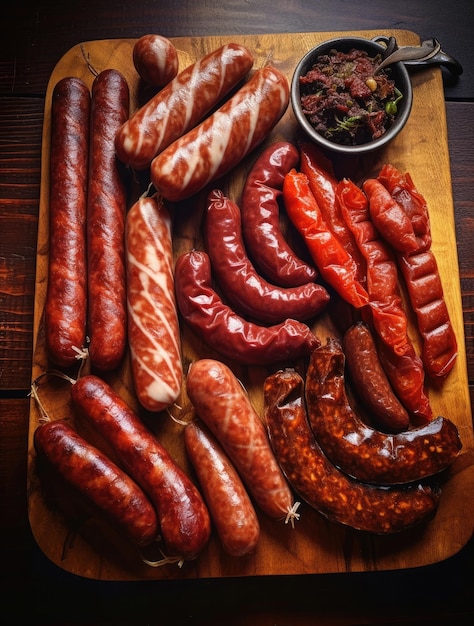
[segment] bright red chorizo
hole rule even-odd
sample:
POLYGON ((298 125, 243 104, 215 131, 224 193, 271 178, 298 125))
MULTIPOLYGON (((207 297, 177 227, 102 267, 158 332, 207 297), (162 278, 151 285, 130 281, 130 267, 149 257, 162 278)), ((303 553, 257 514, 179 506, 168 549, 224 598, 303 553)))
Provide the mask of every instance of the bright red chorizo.
POLYGON ((77 78, 67 77, 58 82, 54 89, 51 104, 51 139, 50 162, 48 286, 45 304, 45 336, 48 355, 55 364, 61 367, 71 367, 76 361, 78 352, 84 348, 86 340, 87 289, 86 236, 87 185, 88 177, 89 149, 90 93, 84 82, 77 78))
POLYGON ((266 280, 258 273, 247 255, 242 234, 242 217, 238 205, 216 189, 209 194, 205 219, 204 232, 207 252, 211 260, 214 275, 226 299, 237 311, 260 323, 269 324, 282 323, 287 317, 304 322, 315 317, 323 311, 329 300, 329 295, 324 287, 314 282, 308 282, 301 286, 284 288, 273 285, 266 280))
POLYGON ((151 503, 135 482, 99 450, 80 436, 66 420, 58 420, 42 424, 34 431, 34 447, 39 457, 47 459, 50 465, 68 485, 79 492, 90 502, 116 527, 137 545, 141 547, 147 546, 157 539, 158 523, 156 513, 151 503))
POLYGON ((161 200, 155 197, 143 197, 136 202, 127 214, 126 231, 128 332, 132 372, 136 394, 141 404, 148 410, 158 412, 171 405, 177 398, 181 390, 182 370, 180 334, 174 287, 171 223, 170 213, 161 200))
POLYGON ((436 511, 439 500, 439 490, 417 482, 407 487, 389 488, 379 487, 354 480, 339 470, 329 461, 316 440, 309 425, 305 407, 303 378, 294 370, 285 368, 266 378, 264 385, 264 415, 271 443, 276 456, 289 482, 297 494, 312 507, 330 520, 364 531, 384 535, 403 531, 432 517, 436 511))
POLYGON ((289 100, 289 86, 286 77, 279 71, 271 66, 256 71, 246 84, 241 88, 215 112, 160 153, 151 163, 151 179, 158 192, 166 199, 174 202, 182 200, 200 191, 208 184, 226 174, 265 139, 286 110, 289 100))
POLYGON ((200 493, 196 487, 154 435, 149 431, 141 420, 106 382, 93 375, 81 377, 71 388, 71 397, 82 418, 88 421, 110 445, 124 469, 140 486, 150 499, 157 511, 161 536, 169 553, 166 556, 189 560, 196 558, 205 546, 210 536, 210 520, 209 513, 200 493))
POLYGON ((245 245, 254 264, 271 283, 285 287, 293 287, 313 281, 317 278, 317 272, 315 268, 299 258, 290 246, 282 231, 280 221, 280 205, 284 176, 299 163, 299 152, 294 144, 284 141, 278 141, 271 144, 258 155, 246 179, 241 198, 242 232, 245 245))
POLYGON ((191 364, 187 377, 187 394, 201 420, 208 426, 231 460, 256 503, 269 516, 278 519, 290 515, 293 509, 293 497, 271 449, 264 425, 257 414, 241 384, 230 369, 224 363, 211 359, 199 359, 191 364))
POLYGON ((206 426, 199 420, 195 420, 187 425, 184 431, 184 438, 186 450, 196 473, 213 521, 216 527, 219 538, 225 551, 232 556, 241 556, 251 553, 257 546, 260 534, 260 526, 255 510, 246 490, 235 468, 215 438, 206 426))
POLYGON ((155 34, 148 34, 139 38, 135 43, 133 47, 132 57, 135 68, 142 79, 148 84, 158 88, 162 88, 177 76, 179 63, 177 50, 173 43, 165 37, 155 34))
POLYGON ((206 55, 182 71, 147 103, 132 115, 130 119, 117 131, 115 146, 118 156, 127 165, 137 169, 145 169, 156 155, 198 123, 227 93, 241 81, 252 67, 253 57, 246 47, 233 43, 229 43, 206 55))
POLYGON ((114 143, 116 131, 129 116, 129 90, 127 82, 120 72, 111 69, 102 71, 95 79, 92 88, 89 180, 88 187, 87 229, 88 293, 88 320, 89 354, 92 365, 101 371, 110 371, 119 366, 124 356, 127 338, 124 237, 127 196, 125 173, 116 157, 114 143))

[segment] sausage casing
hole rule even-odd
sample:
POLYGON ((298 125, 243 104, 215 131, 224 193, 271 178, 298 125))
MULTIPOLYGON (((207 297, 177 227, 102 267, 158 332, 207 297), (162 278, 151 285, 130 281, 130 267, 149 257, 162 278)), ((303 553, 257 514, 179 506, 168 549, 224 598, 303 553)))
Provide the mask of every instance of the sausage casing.
POLYGON ((198 415, 209 428, 230 458, 254 500, 267 515, 276 519, 284 517, 291 511, 293 504, 292 494, 272 452, 264 425, 257 414, 241 384, 230 369, 224 363, 211 359, 199 359, 191 364, 187 378, 187 390, 188 396, 198 415))
POLYGON ((45 305, 45 337, 49 356, 59 367, 70 367, 76 362, 77 352, 84 347, 86 338, 87 292, 86 235, 87 186, 88 176, 89 148, 90 91, 82 80, 72 77, 66 77, 59 81, 54 88, 51 107, 51 141, 49 215, 49 250, 48 283, 45 305))
POLYGON ((46 459, 65 481, 89 500, 119 529, 138 546, 150 545, 156 538, 158 533, 158 523, 156 513, 151 503, 137 484, 114 463, 99 450, 81 437, 66 420, 57 420, 42 424, 34 432, 34 446, 38 455, 46 459))
POLYGON ((88 375, 78 379, 71 389, 71 397, 82 418, 87 420, 110 445, 124 469, 140 486, 150 499, 156 509, 160 527, 160 533, 169 552, 168 556, 178 557, 187 560, 196 558, 208 541, 210 533, 210 520, 209 513, 200 493, 196 487, 163 446, 139 418, 107 383, 94 375, 88 375))
POLYGON ((109 68, 100 73, 95 79, 92 86, 90 147, 87 223, 88 294, 88 320, 89 352, 91 364, 101 371, 109 371, 118 367, 124 356, 127 338, 124 236, 127 193, 123 170, 115 155, 115 133, 129 116, 129 90, 127 82, 120 72, 109 68))
POLYGON ((184 431, 184 438, 186 450, 196 473, 205 499, 222 545, 225 551, 232 556, 242 556, 250 553, 256 548, 260 534, 260 526, 255 510, 247 492, 235 468, 222 448, 210 431, 200 420, 195 420, 187 425, 184 431))
POLYGON ((300 497, 330 520, 376 534, 388 534, 402 531, 430 518, 436 510, 439 500, 439 491, 419 483, 407 487, 391 488, 379 487, 354 480, 338 469, 330 462, 319 446, 310 428, 305 409, 303 378, 294 370, 286 369, 277 372, 266 379, 264 385, 264 413, 271 443, 277 458, 290 484, 300 497))
POLYGON ((446 418, 438 417, 421 426, 393 434, 384 433, 364 423, 350 405, 346 394, 344 373, 345 356, 338 340, 329 338, 327 342, 312 352, 306 376, 305 391, 309 421, 314 434, 320 446, 335 465, 354 478, 371 483, 382 484, 403 484, 431 476, 447 468, 458 455, 461 449, 461 441, 455 424, 446 418))
POLYGON ((126 224, 128 332, 132 372, 136 393, 141 404, 149 411, 160 411, 172 404, 181 392, 182 372, 179 325, 175 299, 171 223, 170 213, 162 202, 154 197, 145 197, 139 199, 127 213, 126 224))

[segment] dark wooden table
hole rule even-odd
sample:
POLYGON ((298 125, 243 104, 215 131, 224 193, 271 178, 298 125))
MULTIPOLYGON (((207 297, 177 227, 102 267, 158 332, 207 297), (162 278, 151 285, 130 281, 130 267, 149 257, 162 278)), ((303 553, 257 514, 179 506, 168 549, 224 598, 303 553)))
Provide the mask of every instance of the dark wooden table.
POLYGON ((474 258, 472 242, 474 238, 474 67, 471 44, 474 22, 471 0, 399 0, 394 3, 334 0, 289 2, 285 0, 174 0, 77 1, 61 5, 56 2, 17 0, 3 8, 0 47, 0 449, 2 577, 2 611, 11 623, 46 624, 142 624, 263 625, 419 624, 452 626, 471 623, 474 613, 471 596, 474 567, 474 541, 443 563, 412 570, 374 573, 175 582, 141 583, 100 583, 72 576, 47 561, 35 543, 28 526, 26 486, 28 416, 31 369, 36 240, 39 199, 41 138, 45 91, 52 69, 65 52, 79 42, 95 39, 137 37, 153 31, 169 37, 220 34, 266 33, 400 28, 418 32, 423 39, 434 36, 464 66, 464 73, 455 85, 446 80, 445 91, 470 394, 474 400, 474 258))

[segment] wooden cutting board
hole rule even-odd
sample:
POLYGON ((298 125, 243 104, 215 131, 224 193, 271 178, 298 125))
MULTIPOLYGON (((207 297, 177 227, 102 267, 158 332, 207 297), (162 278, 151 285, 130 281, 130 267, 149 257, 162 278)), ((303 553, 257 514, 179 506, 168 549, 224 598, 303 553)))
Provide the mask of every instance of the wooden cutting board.
MULTIPOLYGON (((49 559, 65 570, 86 577, 105 580, 180 579, 262 575, 349 572, 410 568, 443 560, 460 550, 473 533, 473 436, 465 354, 462 313, 442 78, 438 68, 429 67, 411 71, 414 98, 412 114, 404 130, 385 150, 376 155, 336 163, 336 172, 357 180, 378 173, 383 162, 390 162, 402 171, 409 171, 429 204, 434 250, 438 261, 446 299, 459 344, 459 354, 455 368, 442 388, 428 390, 435 413, 447 416, 458 425, 464 449, 443 480, 441 503, 434 519, 427 524, 396 536, 382 537, 368 535, 328 522, 316 512, 302 504, 301 517, 295 529, 260 515, 262 534, 258 549, 250 558, 232 558, 225 555, 214 536, 198 559, 179 568, 175 565, 153 568, 144 564, 136 552, 94 519, 86 519, 74 525, 66 522, 46 496, 36 474, 32 437, 40 417, 37 403, 32 399, 29 430, 29 519, 36 541, 49 559)), ((44 340, 43 313, 47 280, 50 111, 52 89, 59 80, 68 75, 79 76, 91 86, 94 78, 88 63, 97 71, 112 68, 120 70, 129 82, 133 109, 137 107, 139 98, 138 79, 132 63, 133 39, 84 42, 71 49, 60 59, 51 76, 46 96, 43 136, 41 194, 38 237, 34 337, 33 380, 48 369, 44 340)), ((247 46, 255 56, 255 68, 271 62, 291 79, 296 64, 308 49, 329 38, 348 34, 370 38, 382 34, 395 36, 400 45, 418 45, 419 37, 410 31, 364 31, 347 33, 331 32, 178 38, 173 40, 178 50, 181 70, 206 53, 229 41, 236 41, 247 46)), ((127 358, 121 370, 108 379, 127 402, 139 412, 180 464, 189 471, 182 444, 182 427, 165 414, 144 415, 136 403, 127 358)), ((195 246, 203 246, 200 234, 201 205, 197 200, 175 214, 174 241, 176 255, 195 246)), ((72 417, 68 383, 49 378, 38 390, 41 402, 51 418, 72 417)), ((227 362, 246 386, 258 412, 262 410, 262 383, 272 368, 246 368, 227 362)), ((182 338, 184 364, 204 356, 220 358, 183 327, 182 338)), ((238 201, 244 178, 256 155, 251 155, 222 182, 224 192, 238 201)), ((298 129, 290 106, 268 140, 284 139, 297 140, 298 129)), ((331 321, 325 316, 314 325, 315 332, 322 338, 333 331, 331 321)), ((188 403, 184 389, 178 403, 185 408, 188 403)), ((416 330, 412 327, 411 334, 417 343, 416 330)))

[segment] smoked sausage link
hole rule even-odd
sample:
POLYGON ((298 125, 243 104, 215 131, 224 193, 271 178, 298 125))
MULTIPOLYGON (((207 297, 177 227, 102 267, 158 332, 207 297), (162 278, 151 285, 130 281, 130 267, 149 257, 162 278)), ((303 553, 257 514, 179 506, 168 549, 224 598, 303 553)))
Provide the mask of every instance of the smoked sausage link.
POLYGON ((169 212, 162 202, 154 197, 146 197, 138 200, 127 213, 126 228, 127 282, 128 330, 132 373, 137 398, 145 409, 156 412, 170 406, 177 398, 181 390, 182 376, 182 365, 180 351, 180 335, 174 288, 171 219, 169 212))
POLYGON ((45 339, 49 356, 59 367, 70 367, 76 362, 77 352, 84 347, 86 338, 87 294, 86 237, 86 223, 89 141, 90 91, 82 80, 72 77, 66 77, 59 81, 54 88, 51 106, 51 140, 49 214, 49 250, 48 283, 45 305, 45 339))
POLYGON ((333 463, 349 475, 359 480, 377 484, 401 484, 419 480, 436 474, 447 468, 459 454, 462 446, 457 428, 453 422, 441 416, 424 425, 394 434, 383 433, 364 423, 350 405, 346 394, 344 373, 345 356, 338 340, 329 338, 327 342, 312 352, 306 377, 305 390, 309 421, 316 439, 321 447, 333 463))
POLYGON ((266 514, 276 519, 284 517, 291 512, 293 505, 292 494, 272 452, 264 425, 257 414, 241 384, 230 369, 224 363, 211 359, 199 359, 191 364, 187 377, 187 390, 188 396, 198 415, 211 431, 228 455, 255 501, 266 514))
POLYGON ((151 179, 156 189, 165 199, 176 202, 184 199, 203 189, 206 185, 227 173, 268 136, 287 108, 289 100, 289 88, 287 78, 276 69, 269 65, 255 72, 248 82, 215 112, 160 153, 151 163, 151 179))
POLYGON ((157 538, 158 524, 156 513, 151 503, 136 483, 99 450, 90 444, 77 433, 67 421, 62 420, 43 423, 34 431, 34 447, 39 457, 45 458, 62 479, 94 504, 96 508, 104 514, 109 521, 137 545, 141 547, 149 545, 157 538))
POLYGON ((283 234, 280 223, 280 209, 279 200, 282 196, 282 192, 284 177, 292 168, 297 166, 299 159, 299 151, 293 144, 285 141, 277 141, 265 148, 255 161, 246 179, 242 194, 241 205, 243 238, 250 257, 257 267, 270 282, 285 287, 294 287, 316 280, 317 270, 296 256, 283 234))
POLYGON ((117 132, 115 145, 118 156, 127 165, 137 169, 145 169, 155 156, 194 126, 234 87, 242 80, 251 68, 253 63, 253 57, 246 47, 233 43, 229 43, 208 54, 182 71, 150 100, 130 117, 117 132))
POLYGON ((254 508, 246 490, 235 468, 215 438, 206 426, 199 420, 195 420, 187 425, 184 431, 184 438, 186 450, 198 477, 200 485, 224 550, 232 556, 242 556, 250 553, 256 548, 260 533, 260 525, 254 508))
POLYGON ((378 534, 386 534, 400 532, 429 519, 434 515, 439 501, 439 491, 420 483, 405 487, 391 488, 379 487, 354 480, 336 468, 328 459, 319 446, 312 432, 306 415, 303 378, 294 369, 284 369, 270 376, 264 381, 264 415, 271 443, 277 459, 290 484, 299 496, 328 519, 360 530, 378 534))
POLYGON ((169 552, 166 556, 178 557, 187 560, 195 559, 204 547, 210 537, 210 520, 209 513, 200 493, 190 479, 156 438, 146 427, 140 419, 107 383, 94 375, 88 375, 78 379, 71 389, 71 396, 82 417, 92 424, 113 449, 120 463, 128 474, 138 483, 151 500, 157 512, 162 537, 169 552))
POLYGON ((306 321, 320 314, 329 301, 329 294, 323 286, 313 282, 308 282, 303 285, 285 288, 273 285, 260 276, 247 255, 242 235, 242 218, 239 206, 216 188, 209 194, 205 222, 205 233, 206 249, 209 255, 215 277, 226 299, 238 311, 252 319, 264 324, 273 324, 280 323, 289 318, 301 321, 306 321))
POLYGON ((268 327, 249 322, 238 315, 222 301, 220 297, 212 287, 212 281, 210 260, 206 252, 192 251, 179 256, 175 266, 175 288, 178 308, 184 320, 199 337, 219 353, 243 364, 266 364, 297 359, 307 356, 320 342, 307 325, 296 320, 287 319, 283 323, 268 327))
POLYGON ((116 157, 114 143, 117 128, 129 117, 129 89, 126 80, 118 71, 111 69, 102 71, 95 79, 92 86, 90 152, 87 221, 88 295, 88 319, 89 353, 91 364, 101 371, 110 371, 119 366, 125 354, 127 335, 124 236, 127 195, 124 174, 116 157))

